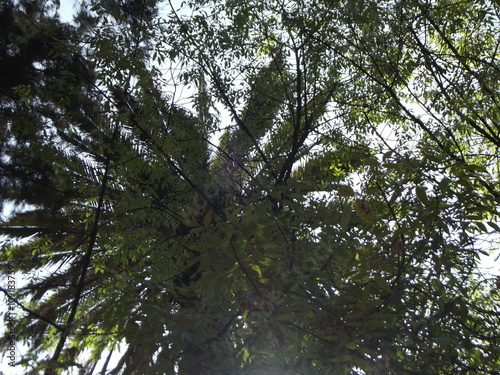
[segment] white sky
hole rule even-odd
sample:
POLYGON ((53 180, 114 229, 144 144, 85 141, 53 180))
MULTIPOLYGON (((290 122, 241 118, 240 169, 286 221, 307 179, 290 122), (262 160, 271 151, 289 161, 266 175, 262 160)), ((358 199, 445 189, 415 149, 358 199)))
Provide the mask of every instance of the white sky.
MULTIPOLYGON (((499 254, 498 253, 491 256, 481 256, 482 261, 481 264, 481 271, 486 275, 500 275, 500 261, 498 258, 499 254), (497 258, 496 262, 493 260, 497 258)), ((71 22, 74 11, 74 5, 77 0, 60 0, 60 12, 61 20, 65 22, 71 22)), ((0 375, 23 375, 23 369, 21 366, 13 367, 9 366, 7 357, 2 357, 0 364, 0 375)), ((2 213, 3 218, 4 217, 9 214, 13 206, 6 204, 2 213)), ((16 360, 19 360, 21 352, 26 349, 18 343, 16 356, 16 360)), ((499 236, 497 234, 489 239, 495 243, 500 243, 499 236)), ((2 323, 0 327, 0 335, 4 332, 6 326, 2 323)), ((1 279, 2 285, 7 285, 3 278, 1 279)), ((3 295, 0 300, 5 301, 3 295)), ((112 364, 110 364, 108 368, 113 368, 112 364)), ((23 281, 18 279, 18 283, 23 281)), ((224 122, 228 121, 224 118, 224 122)))

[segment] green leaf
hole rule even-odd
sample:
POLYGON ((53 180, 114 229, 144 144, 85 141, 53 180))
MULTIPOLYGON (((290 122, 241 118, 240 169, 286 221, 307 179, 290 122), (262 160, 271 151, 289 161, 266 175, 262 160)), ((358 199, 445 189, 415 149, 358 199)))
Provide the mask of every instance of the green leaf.
POLYGON ((350 227, 349 226, 351 219, 352 216, 350 207, 345 207, 341 215, 340 225, 343 232, 348 231, 346 230, 350 227))
POLYGON ((351 341, 349 343, 348 341, 345 345, 346 348, 352 350, 357 350, 358 346, 355 342, 351 341))
POLYGON ((295 318, 295 315, 293 314, 276 314, 278 315, 274 315, 273 318, 274 320, 281 321, 293 322, 295 318))
POLYGON ((390 286, 386 280, 378 273, 375 273, 374 275, 374 279, 377 285, 382 288, 385 292, 392 294, 392 290, 390 286))
POLYGON ((374 222, 374 214, 370 205, 366 200, 359 199, 354 202, 354 208, 361 220, 369 224, 373 224, 374 222))
POLYGON ((255 264, 252 264, 251 266, 251 270, 252 269, 260 276, 258 277, 262 277, 262 272, 259 266, 255 264))
POLYGON ((347 185, 340 185, 338 188, 338 192, 340 196, 345 197, 354 196, 355 194, 354 190, 349 186, 347 185))
POLYGON ((430 205, 429 204, 429 202, 426 191, 427 189, 423 187, 419 186, 417 186, 416 189, 416 194, 419 200, 426 206, 430 205))
MULTIPOLYGON (((178 373, 188 374, 281 373, 322 374, 419 372, 429 374, 498 373, 500 354, 494 328, 499 326, 497 280, 480 269, 483 254, 494 254, 498 247, 493 235, 499 232, 498 165, 500 109, 499 16, 497 1, 291 1, 189 1, 177 12, 154 0, 76 2, 74 23, 58 18, 56 1, 4 1, 0 7, 2 53, 0 60, 0 194, 2 243, 0 256, 10 308, 28 307, 30 317, 16 321, 16 339, 31 343, 18 353, 33 373, 66 373, 74 363, 91 370, 113 349, 121 374, 178 373), (27 281, 22 289, 12 284, 20 276, 27 281)), ((8 325, 1 342, 9 342, 8 325)))
POLYGON ((287 338, 293 342, 299 342, 299 337, 295 334, 296 333, 284 325, 280 323, 277 323, 277 325, 282 334, 287 338))
POLYGON ((203 224, 205 227, 209 226, 212 220, 212 210, 208 211, 203 220, 203 224))

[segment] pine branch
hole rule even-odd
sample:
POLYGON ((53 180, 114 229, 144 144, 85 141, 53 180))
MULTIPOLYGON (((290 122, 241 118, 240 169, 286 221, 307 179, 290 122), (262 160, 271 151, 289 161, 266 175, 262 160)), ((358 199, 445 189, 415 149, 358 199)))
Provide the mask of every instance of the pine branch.
POLYGON ((63 332, 65 331, 65 328, 54 322, 46 318, 32 310, 23 305, 22 303, 17 300, 17 298, 10 293, 5 289, 2 287, 0 287, 0 291, 4 293, 7 297, 17 305, 24 311, 28 313, 28 314, 37 318, 54 327, 60 331, 63 332))

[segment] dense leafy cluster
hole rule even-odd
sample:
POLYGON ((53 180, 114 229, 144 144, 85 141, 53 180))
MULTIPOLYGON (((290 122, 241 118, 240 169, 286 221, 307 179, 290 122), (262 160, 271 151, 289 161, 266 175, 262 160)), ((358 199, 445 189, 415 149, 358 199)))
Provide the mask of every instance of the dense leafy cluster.
MULTIPOLYGON (((16 325, 17 338, 27 347, 17 358, 27 373, 136 374, 492 374, 500 372, 500 275, 483 274, 478 268, 481 256, 498 251, 500 191, 500 58, 500 5, 491 1, 354 0, 186 1, 181 4, 148 0, 89 0, 80 4, 72 23, 61 23, 55 2, 22 0, 0 3, 0 130, 0 202, 14 209, 0 224, 3 242, 0 258, 3 265, 13 264, 27 282, 14 291, 1 289, 6 298, 14 301, 22 317, 16 325)), ((12 344, 6 334, 2 346, 12 344)))

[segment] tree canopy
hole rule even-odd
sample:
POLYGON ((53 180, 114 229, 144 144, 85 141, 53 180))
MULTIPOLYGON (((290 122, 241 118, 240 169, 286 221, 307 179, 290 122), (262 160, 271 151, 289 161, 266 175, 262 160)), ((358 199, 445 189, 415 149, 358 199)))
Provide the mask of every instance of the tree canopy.
POLYGON ((0 259, 5 274, 14 270, 26 281, 15 290, 0 286, 5 298, 16 306, 15 343, 7 329, 1 346, 25 345, 15 362, 31 374, 497 374, 500 370, 500 276, 479 269, 481 256, 498 257, 500 190, 500 5, 497 1, 419 0, 247 0, 187 0, 182 2, 147 0, 90 0, 79 3, 72 23, 59 20, 58 1, 21 0, 0 3, 0 203, 15 208, 1 220, 2 247, 0 259))

